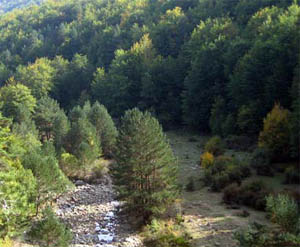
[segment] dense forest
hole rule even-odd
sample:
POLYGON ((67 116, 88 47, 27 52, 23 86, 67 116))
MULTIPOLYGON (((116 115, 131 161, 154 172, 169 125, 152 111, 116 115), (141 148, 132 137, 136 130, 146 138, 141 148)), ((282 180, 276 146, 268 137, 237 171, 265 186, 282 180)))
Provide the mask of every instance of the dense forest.
MULTIPOLYGON (((0 8, 0 187, 0 239, 13 238, 29 226, 36 216, 41 217, 40 225, 33 227, 29 235, 37 240, 50 223, 55 223, 61 234, 56 246, 62 246, 72 238, 68 231, 57 220, 47 206, 66 191, 74 187, 70 180, 81 178, 91 171, 101 175, 102 168, 98 161, 100 157, 112 158, 116 161, 111 172, 119 189, 120 196, 126 201, 131 211, 139 212, 145 223, 177 198, 180 190, 176 184, 177 162, 162 130, 187 128, 205 134, 219 136, 212 140, 212 146, 217 146, 221 138, 233 140, 257 140, 259 146, 255 151, 258 158, 265 158, 264 148, 268 150, 270 162, 295 161, 299 160, 300 98, 300 7, 298 0, 67 0, 61 1, 50 0, 46 1, 1 1, 0 8), (141 164, 147 164, 147 168, 141 168, 141 164)), ((208 148, 205 156, 201 156, 205 163, 219 155, 208 148)), ((269 204, 275 203, 276 199, 271 198, 269 204)))

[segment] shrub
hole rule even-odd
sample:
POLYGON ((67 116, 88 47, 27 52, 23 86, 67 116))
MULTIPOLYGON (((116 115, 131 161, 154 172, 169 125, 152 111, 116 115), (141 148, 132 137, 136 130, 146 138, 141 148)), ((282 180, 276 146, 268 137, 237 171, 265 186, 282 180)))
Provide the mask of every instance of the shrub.
POLYGON ((288 184, 299 184, 300 182, 300 172, 298 167, 292 167, 294 166, 287 168, 286 167, 285 174, 285 183, 288 184))
POLYGON ((200 158, 200 165, 204 168, 206 169, 207 168, 211 166, 214 162, 214 158, 213 154, 210 153, 210 152, 206 152, 202 154, 200 158))
POLYGON ((223 197, 223 201, 228 204, 233 204, 244 205, 252 207, 258 210, 264 210, 265 208, 266 202, 265 198, 269 193, 264 184, 260 181, 254 181, 243 184, 240 188, 237 184, 232 184, 228 186, 224 189, 223 197))
POLYGON ((65 226, 65 225, 60 222, 59 221, 50 208, 46 208, 43 213, 43 219, 33 226, 29 234, 30 237, 35 240, 43 247, 68 247, 70 244, 72 237, 71 233, 65 226))
POLYGON ((290 112, 279 105, 281 104, 275 104, 271 112, 267 114, 266 118, 264 120, 264 125, 262 130, 259 135, 259 147, 265 148, 270 150, 272 159, 275 160, 281 160, 287 158, 289 154, 290 130, 289 119, 290 121, 290 112))
POLYGON ((276 223, 280 226, 282 230, 286 232, 297 233, 300 231, 299 225, 300 221, 300 217, 299 213, 298 206, 294 199, 293 199, 287 195, 283 194, 280 194, 276 196, 271 195, 267 197, 267 210, 271 215, 271 220, 275 223, 276 223))
POLYGON ((195 190, 194 178, 192 176, 187 180, 189 180, 186 186, 186 190, 190 192, 196 191, 195 190))
POLYGON ((270 176, 274 175, 273 174, 272 168, 271 165, 271 159, 270 154, 268 150, 264 148, 256 148, 252 154, 250 163, 252 167, 256 170, 257 175, 270 176))
POLYGON ((299 246, 300 240, 300 236, 289 233, 279 232, 273 229, 267 228, 267 227, 257 223, 254 223, 249 226, 247 230, 243 231, 235 232, 234 236, 239 242, 241 247, 267 247, 271 246, 278 247, 284 246, 289 247, 294 247, 299 246))
POLYGON ((227 204, 239 204, 240 202, 240 197, 239 199, 240 191, 241 190, 237 183, 234 183, 229 185, 224 189, 223 196, 223 201, 227 204))
POLYGON ((75 177, 75 175, 78 170, 80 166, 79 162, 75 156, 69 153, 62 153, 61 156, 59 164, 60 164, 60 167, 65 174, 69 177, 75 177))
POLYGON ((252 207, 258 210, 265 210, 266 202, 266 196, 270 193, 263 182, 259 180, 255 180, 255 181, 248 182, 244 184, 241 186, 240 195, 240 203, 244 205, 252 207))
POLYGON ((210 153, 216 156, 223 154, 225 151, 225 146, 222 140, 219 136, 215 136, 211 138, 210 138, 208 142, 206 143, 205 147, 205 151, 210 153))
POLYGON ((151 224, 146 227, 144 242, 145 246, 148 247, 154 246, 157 247, 191 247, 191 244, 189 240, 189 235, 184 231, 182 226, 173 222, 169 221, 170 222, 165 222, 156 220, 152 220, 151 224))
POLYGON ((242 134, 255 135, 257 132, 258 128, 258 124, 256 120, 257 118, 257 110, 256 106, 252 105, 244 105, 240 107, 239 110, 237 117, 237 124, 242 134))
POLYGON ((238 151, 246 151, 250 150, 253 145, 253 140, 250 138, 246 136, 242 136, 230 135, 225 139, 226 147, 229 149, 237 150, 238 151))
POLYGON ((218 156, 214 161, 212 165, 208 167, 204 170, 204 181, 205 185, 211 186, 212 190, 216 191, 220 191, 226 186, 232 183, 236 182, 240 184, 242 180, 250 175, 250 170, 248 165, 242 163, 237 159, 227 156, 218 156))
POLYGON ((7 237, 3 238, 5 239, 0 239, 0 246, 3 247, 13 247, 13 243, 12 240, 7 237))
POLYGON ((224 170, 223 172, 216 174, 213 178, 211 185, 212 190, 215 191, 221 191, 224 187, 230 183, 230 178, 228 174, 224 170))
MULTIPOLYGON (((35 203, 37 186, 36 185, 36 181, 31 171, 23 168, 20 162, 11 160, 0 156, 0 167, 1 165, 0 174, 0 237, 11 237, 17 235, 24 230, 23 228, 28 225, 32 216, 34 215, 36 206, 35 203)), ((0 152, 2 151, 0 146, 0 152)))

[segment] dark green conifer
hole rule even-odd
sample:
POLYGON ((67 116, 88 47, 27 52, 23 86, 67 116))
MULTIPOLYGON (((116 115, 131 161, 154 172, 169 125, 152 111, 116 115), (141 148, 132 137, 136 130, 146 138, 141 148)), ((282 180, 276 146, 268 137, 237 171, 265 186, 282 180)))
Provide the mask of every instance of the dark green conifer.
POLYGON ((104 105, 100 105, 97 101, 92 107, 88 116, 91 123, 95 126, 97 134, 98 137, 101 142, 102 149, 104 154, 109 156, 110 155, 111 155, 114 148, 116 142, 116 138, 118 133, 113 121, 107 110, 104 105))
POLYGON ((116 165, 114 173, 117 185, 119 186, 120 196, 127 201, 129 208, 143 216, 146 221, 151 215, 163 212, 166 208, 178 195, 178 189, 176 185, 177 171, 177 163, 166 137, 163 132, 159 122, 147 112, 144 113, 135 108, 127 111, 122 119, 119 135, 117 139, 116 165))

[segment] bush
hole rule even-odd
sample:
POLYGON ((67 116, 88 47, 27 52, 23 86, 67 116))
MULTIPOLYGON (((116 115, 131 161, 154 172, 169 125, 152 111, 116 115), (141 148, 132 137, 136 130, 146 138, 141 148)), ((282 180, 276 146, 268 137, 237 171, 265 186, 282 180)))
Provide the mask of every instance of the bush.
POLYGON ((218 192, 216 191, 221 191, 226 185, 230 184, 230 179, 228 173, 227 174, 224 170, 223 172, 216 174, 213 178, 211 185, 212 190, 218 192))
POLYGON ((263 182, 259 180, 255 180, 257 181, 252 181, 244 184, 241 186, 240 195, 240 203, 247 206, 253 207, 254 209, 261 210, 265 210, 266 202, 266 196, 270 193, 263 182))
POLYGON ((189 180, 186 186, 186 190, 190 192, 196 191, 195 190, 194 178, 192 176, 187 180, 189 180))
POLYGON ((238 151, 247 151, 251 149, 253 145, 254 144, 252 139, 246 136, 242 136, 230 135, 225 140, 226 146, 228 149, 232 149, 238 151))
POLYGON ((200 158, 200 165, 204 168, 206 169, 207 168, 211 166, 214 162, 214 158, 213 154, 209 153, 210 152, 206 152, 202 154, 200 158))
MULTIPOLYGON (((8 159, 0 155, 0 228, 0 238, 8 237, 12 237, 20 234, 29 223, 32 216, 34 215, 36 207, 35 200, 36 202, 36 193, 37 187, 36 180, 30 170, 24 169, 20 162, 8 159)), ((2 151, 0 146, 0 152, 2 151)))
POLYGON ((292 167, 294 166, 287 168, 286 167, 285 174, 285 183, 288 184, 299 184, 300 182, 300 172, 298 167, 292 167))
POLYGON ((299 246, 300 240, 300 236, 289 233, 279 232, 273 229, 267 228, 267 227, 257 223, 254 223, 249 226, 247 230, 243 231, 235 232, 234 236, 239 242, 241 247, 267 247, 271 246, 276 247, 280 247, 284 246, 289 247, 294 247, 299 246))
POLYGON ((43 219, 33 226, 29 234, 30 237, 38 242, 40 246, 45 247, 68 247, 70 244, 72 237, 71 233, 65 226, 65 225, 60 222, 59 221, 50 208, 46 208, 43 213, 43 219))
POLYGON ((144 243, 146 247, 153 247, 151 246, 159 247, 191 247, 191 244, 189 240, 190 238, 188 234, 184 231, 182 226, 173 222, 169 221, 170 222, 166 222, 155 220, 153 220, 150 225, 147 226, 144 235, 145 235, 144 242, 144 243))
POLYGON ((266 201, 265 198, 269 193, 264 184, 260 181, 254 181, 246 183, 239 187, 236 183, 228 186, 224 189, 223 197, 223 201, 227 204, 233 204, 244 205, 252 207, 258 210, 264 210, 266 205, 266 201))
POLYGON ((256 170, 257 175, 268 176, 272 176, 273 174, 273 173, 271 165, 271 159, 270 154, 268 150, 264 148, 256 148, 252 154, 250 163, 252 167, 256 170))
POLYGON ((219 191, 228 185, 235 182, 240 184, 242 180, 250 175, 250 170, 247 164, 243 164, 238 160, 234 158, 227 156, 218 156, 214 161, 212 165, 208 167, 204 170, 204 181, 205 185, 210 185, 213 191, 219 191))
POLYGON ((259 135, 259 147, 265 148, 269 150, 271 154, 271 158, 274 160, 285 160, 289 156, 290 148, 289 146, 290 142, 290 127, 289 123, 290 119, 290 112, 279 105, 281 104, 275 104, 271 112, 267 114, 266 118, 264 120, 264 125, 262 130, 259 135))
POLYGON ((223 201, 227 204, 240 204, 240 199, 239 197, 241 189, 240 188, 237 183, 234 183, 229 185, 224 189, 223 196, 223 201))
POLYGON ((267 197, 267 210, 271 215, 271 220, 279 225, 283 231, 288 232, 295 233, 299 233, 300 231, 300 218, 298 206, 294 199, 293 199, 289 196, 284 194, 280 194, 276 196, 271 195, 267 197))
POLYGON ((206 143, 205 147, 205 151, 210 153, 216 156, 223 154, 225 151, 225 146, 222 140, 219 136, 215 136, 211 138, 210 138, 208 142, 206 143))
POLYGON ((3 247, 13 247, 13 243, 12 240, 11 240, 7 237, 3 238, 5 239, 0 239, 0 246, 3 247))

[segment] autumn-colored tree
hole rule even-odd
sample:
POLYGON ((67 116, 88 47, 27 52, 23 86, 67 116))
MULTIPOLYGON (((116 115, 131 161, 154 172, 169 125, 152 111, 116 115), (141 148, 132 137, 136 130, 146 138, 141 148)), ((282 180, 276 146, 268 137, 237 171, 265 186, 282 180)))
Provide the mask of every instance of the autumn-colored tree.
POLYGON ((289 121, 290 116, 290 112, 282 107, 279 103, 276 103, 270 113, 269 112, 264 120, 264 125, 262 130, 259 135, 259 141, 258 143, 259 147, 267 148, 270 151, 273 158, 274 159, 287 157, 289 153, 290 128, 289 121))

